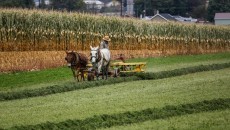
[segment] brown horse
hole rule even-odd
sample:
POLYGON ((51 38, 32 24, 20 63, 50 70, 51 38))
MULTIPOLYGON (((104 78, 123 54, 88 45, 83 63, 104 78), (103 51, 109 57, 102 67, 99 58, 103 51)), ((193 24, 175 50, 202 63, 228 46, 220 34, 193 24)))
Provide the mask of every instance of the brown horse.
POLYGON ((77 80, 80 81, 78 76, 81 75, 81 79, 85 80, 84 77, 84 71, 86 68, 87 62, 88 64, 88 59, 86 55, 81 53, 77 53, 73 51, 69 52, 66 51, 66 55, 65 60, 67 61, 68 65, 71 69, 73 73, 73 75, 75 79, 75 81, 77 76, 77 80), (79 73, 80 71, 80 75, 79 73))

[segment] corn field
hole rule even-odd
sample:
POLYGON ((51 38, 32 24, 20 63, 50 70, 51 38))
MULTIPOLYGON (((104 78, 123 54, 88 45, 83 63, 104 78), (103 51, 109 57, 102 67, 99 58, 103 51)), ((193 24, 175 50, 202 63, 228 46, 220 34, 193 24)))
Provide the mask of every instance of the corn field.
POLYGON ((230 26, 224 26, 202 25, 174 23, 159 23, 148 21, 142 21, 142 20, 103 16, 86 14, 62 12, 18 9, 0 9, 0 51, 49 51, 56 50, 54 51, 63 50, 89 50, 89 45, 98 46, 101 40, 104 35, 109 35, 111 39, 110 48, 112 50, 138 50, 143 49, 160 51, 163 53, 168 51, 172 51, 178 54, 186 53, 216 52, 229 50, 230 42, 230 26))
POLYGON ((37 70, 56 67, 65 65, 65 52, 62 50, 76 50, 89 56, 89 45, 97 46, 104 35, 109 35, 112 41, 110 43, 110 47, 112 55, 112 59, 116 59, 120 54, 124 54, 126 58, 148 57, 175 54, 187 54, 212 52, 229 51, 230 43, 230 26, 191 25, 176 23, 157 23, 132 19, 113 17, 109 17, 85 14, 49 11, 14 9, 0 9, 0 72, 17 71, 26 71, 37 70))
POLYGON ((63 12, 45 11, 33 10, 11 9, 0 9, 0 51, 36 51, 43 50, 41 51, 58 50, 64 50, 68 49, 77 50, 88 50, 90 45, 97 46, 104 35, 109 35, 112 40, 110 45, 110 49, 115 50, 123 49, 130 50, 148 49, 151 50, 159 50, 163 52, 169 50, 182 52, 183 51, 187 53, 215 50, 224 50, 229 49, 230 43, 230 26, 224 26, 198 25, 191 25, 175 23, 156 23, 134 19, 127 19, 115 17, 97 16, 95 15, 63 12))

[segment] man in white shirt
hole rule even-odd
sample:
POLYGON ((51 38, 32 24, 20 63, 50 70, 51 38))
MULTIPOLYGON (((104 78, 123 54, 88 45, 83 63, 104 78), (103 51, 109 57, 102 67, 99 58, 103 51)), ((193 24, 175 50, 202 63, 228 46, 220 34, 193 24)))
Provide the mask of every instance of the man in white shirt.
POLYGON ((103 40, 100 44, 100 49, 106 48, 109 49, 109 45, 108 45, 111 40, 109 37, 110 36, 104 36, 103 40))

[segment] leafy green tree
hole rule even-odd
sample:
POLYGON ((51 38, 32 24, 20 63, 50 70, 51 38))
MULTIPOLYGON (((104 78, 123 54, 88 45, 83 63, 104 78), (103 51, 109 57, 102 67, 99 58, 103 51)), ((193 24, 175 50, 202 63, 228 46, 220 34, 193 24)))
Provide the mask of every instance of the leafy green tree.
POLYGON ((156 12, 156 10, 159 10, 160 13, 168 13, 174 15, 191 16, 201 18, 199 17, 204 17, 206 13, 205 6, 206 0, 135 0, 135 13, 137 14, 141 14, 143 10, 146 10, 146 15, 154 15, 156 12))
POLYGON ((135 0, 134 3, 135 3, 134 6, 135 16, 137 17, 141 16, 139 15, 143 13, 142 12, 144 9, 144 4, 143 0, 135 0))
POLYGON ((61 9, 61 10, 65 9, 69 11, 75 11, 73 10, 78 11, 86 9, 84 8, 86 7, 84 2, 82 1, 84 0, 51 0, 51 5, 53 9, 59 9, 57 10, 61 9))
POLYGON ((209 3, 207 15, 207 19, 212 22, 214 21, 214 19, 215 13, 224 12, 230 12, 230 0, 210 0, 209 3))
POLYGON ((26 8, 33 8, 35 5, 34 0, 21 0, 25 2, 22 3, 24 3, 26 8))
POLYGON ((2 7, 13 8, 11 7, 15 8, 19 7, 24 8, 32 8, 36 5, 35 4, 33 0, 0 0, 0 7, 2 7))
POLYGON ((40 1, 39 5, 39 8, 46 8, 45 0, 40 0, 39 3, 40 1))
POLYGON ((184 0, 167 0, 165 1, 164 1, 160 10, 160 12, 169 13, 173 15, 180 15, 185 16, 187 13, 186 9, 187 10, 186 2, 188 1, 184 0))
POLYGON ((206 0, 188 0, 187 3, 187 8, 188 6, 187 10, 188 8, 187 13, 188 15, 196 18, 205 18, 206 16, 206 0))
POLYGON ((186 13, 186 8, 187 10, 186 4, 186 0, 135 0, 135 9, 139 9, 135 11, 139 13, 140 13, 144 10, 146 11, 146 15, 153 15, 156 10, 159 10, 160 13, 169 13, 175 15, 179 14, 180 15, 185 15, 186 13))

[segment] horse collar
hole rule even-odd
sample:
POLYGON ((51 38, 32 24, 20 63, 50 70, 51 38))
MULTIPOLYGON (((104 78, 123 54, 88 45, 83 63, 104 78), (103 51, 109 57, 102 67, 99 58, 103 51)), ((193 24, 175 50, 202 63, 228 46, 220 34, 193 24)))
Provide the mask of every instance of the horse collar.
MULTIPOLYGON (((71 66, 76 66, 77 65, 76 60, 77 58, 76 53, 73 53, 73 58, 74 56, 72 63, 71 61, 71 66)), ((78 54, 77 53, 77 55, 78 55, 78 54)))

